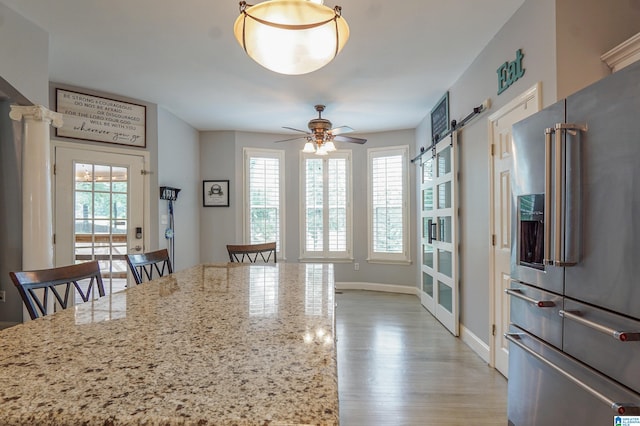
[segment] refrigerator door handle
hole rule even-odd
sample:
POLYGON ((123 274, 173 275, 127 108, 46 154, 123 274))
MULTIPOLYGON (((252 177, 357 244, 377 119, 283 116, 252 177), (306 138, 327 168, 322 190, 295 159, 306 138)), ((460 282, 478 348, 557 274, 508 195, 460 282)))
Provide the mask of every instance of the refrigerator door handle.
POLYGON ((623 342, 640 341, 640 332, 628 332, 616 330, 603 325, 584 318, 580 316, 580 311, 574 311, 560 310, 559 315, 564 318, 574 321, 592 329, 603 333, 609 335, 616 340, 623 342))
POLYGON ((521 293, 521 289, 513 289, 509 288, 504 290, 506 294, 520 299, 532 304, 533 305, 540 308, 555 307, 555 303, 552 301, 536 300, 527 296, 521 293))
POLYGON ((565 123, 559 123, 555 125, 556 135, 556 177, 560 173, 560 179, 556 178, 556 190, 560 189, 563 192, 556 192, 556 206, 556 217, 561 220, 556 222, 555 248, 555 266, 574 266, 578 264, 580 255, 581 209, 581 156, 582 134, 588 130, 587 124, 565 123))
POLYGON ((551 227, 550 223, 551 213, 551 205, 550 200, 552 176, 551 164, 552 142, 552 135, 554 132, 554 128, 547 128, 545 131, 545 192, 544 215, 543 257, 543 265, 553 265, 553 261, 551 258, 550 249, 551 227))
POLYGON ((563 153, 562 139, 563 133, 559 124, 556 124, 555 137, 555 159, 554 172, 555 176, 554 185, 554 259, 554 265, 563 266, 563 240, 564 232, 563 209, 564 205, 563 200, 563 186, 564 182, 563 163, 564 158, 563 153))
POLYGON ((555 371, 581 388, 606 404, 619 415, 640 415, 640 407, 634 404, 617 402, 609 398, 595 389, 594 389, 557 365, 550 361, 540 354, 520 342, 521 337, 521 333, 505 333, 504 337, 512 343, 547 366, 551 368, 555 371))
MULTIPOLYGON (((572 234, 579 231, 579 219, 573 216, 580 211, 579 200, 579 161, 574 164, 574 168, 570 168, 570 172, 577 176, 565 176, 565 165, 570 147, 563 145, 563 135, 567 132, 573 136, 588 130, 586 125, 567 123, 556 123, 553 128, 545 128, 545 188, 543 265, 573 266, 578 263, 578 249, 575 243, 570 243, 566 246, 564 239, 571 229, 572 234), (553 254, 551 254, 551 219, 553 215, 553 254), (551 197, 553 189, 553 214, 551 206, 551 197), (552 136, 555 133, 555 147, 552 136), (574 205, 565 205, 565 201, 569 203, 574 205), (552 166, 552 154, 554 162, 552 166)), ((576 149, 580 149, 579 144, 576 149)))

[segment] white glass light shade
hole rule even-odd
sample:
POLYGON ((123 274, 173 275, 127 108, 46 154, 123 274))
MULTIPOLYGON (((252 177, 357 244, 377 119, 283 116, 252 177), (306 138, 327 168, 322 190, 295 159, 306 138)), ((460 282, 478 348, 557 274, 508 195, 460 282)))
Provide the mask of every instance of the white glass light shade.
POLYGON ((329 152, 335 151, 337 150, 333 142, 331 141, 329 141, 324 144, 324 146, 326 151, 329 152))
POLYGON ((328 155, 328 153, 325 146, 323 145, 319 145, 317 149, 315 153, 315 154, 320 156, 324 156, 328 155))
POLYGON ((331 8, 312 1, 302 0, 268 0, 242 10, 234 25, 234 33, 237 40, 251 58, 266 68, 281 74, 296 75, 310 73, 328 64, 343 48, 349 38, 349 28, 345 20, 331 8))
POLYGON ((314 143, 308 142, 304 145, 303 152, 306 153, 313 153, 315 152, 315 148, 313 144, 314 143))

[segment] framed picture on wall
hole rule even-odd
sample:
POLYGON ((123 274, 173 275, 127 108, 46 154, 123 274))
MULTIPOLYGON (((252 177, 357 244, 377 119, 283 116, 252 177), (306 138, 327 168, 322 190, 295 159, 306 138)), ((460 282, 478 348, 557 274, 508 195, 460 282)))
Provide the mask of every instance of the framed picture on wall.
POLYGON ((203 180, 203 207, 229 207, 229 180, 203 180))

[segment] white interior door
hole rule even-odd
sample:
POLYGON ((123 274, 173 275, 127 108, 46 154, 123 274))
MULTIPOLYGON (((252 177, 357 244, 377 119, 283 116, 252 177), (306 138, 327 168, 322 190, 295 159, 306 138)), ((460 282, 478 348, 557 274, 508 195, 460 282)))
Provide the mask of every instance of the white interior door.
POLYGON ((421 303, 456 337, 459 333, 458 294, 458 275, 457 196, 457 135, 455 131, 450 139, 445 139, 436 145, 435 156, 428 157, 428 153, 423 156, 421 189, 422 199, 421 219, 422 227, 422 261, 421 266, 422 276, 421 303))
POLYGON ((125 256, 128 252, 143 252, 145 247, 144 200, 144 156, 90 150, 57 146, 55 150, 55 265, 65 265, 98 259, 107 294, 123 290, 127 285, 132 283, 125 256))
POLYGON ((491 226, 492 238, 492 275, 491 279, 493 307, 491 357, 493 366, 508 378, 508 343, 504 337, 504 333, 508 332, 509 316, 509 301, 504 291, 510 284, 511 224, 511 192, 510 179, 512 155, 512 125, 540 109, 540 100, 538 96, 538 85, 536 85, 489 117, 490 125, 490 139, 492 146, 492 180, 491 184, 492 204, 492 222, 491 226))

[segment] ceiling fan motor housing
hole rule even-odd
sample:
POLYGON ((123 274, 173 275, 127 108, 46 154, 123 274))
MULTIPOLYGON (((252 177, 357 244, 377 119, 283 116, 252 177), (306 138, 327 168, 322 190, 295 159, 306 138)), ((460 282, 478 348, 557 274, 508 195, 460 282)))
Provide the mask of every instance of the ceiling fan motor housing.
POLYGON ((324 105, 316 105, 315 108, 318 113, 318 118, 313 119, 308 122, 308 127, 313 134, 316 143, 321 144, 328 141, 332 139, 330 131, 332 128, 332 123, 328 120, 321 117, 321 114, 324 109, 324 105))

